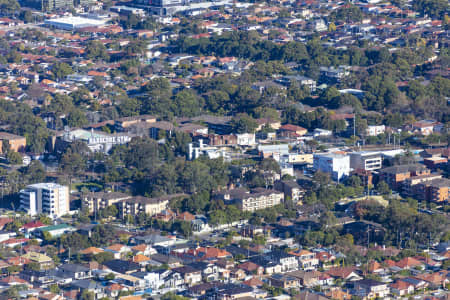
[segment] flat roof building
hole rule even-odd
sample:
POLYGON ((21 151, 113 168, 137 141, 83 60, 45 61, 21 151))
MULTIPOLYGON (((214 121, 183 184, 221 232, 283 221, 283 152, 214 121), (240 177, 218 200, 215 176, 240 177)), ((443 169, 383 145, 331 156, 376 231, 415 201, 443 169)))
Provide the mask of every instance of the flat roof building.
POLYGON ((98 27, 106 25, 106 20, 81 17, 75 16, 66 17, 51 19, 44 20, 44 24, 48 26, 66 30, 75 30, 84 28, 89 27, 98 27))
POLYGON ((314 154, 314 159, 313 166, 315 170, 319 170, 326 173, 329 173, 334 180, 339 180, 349 175, 351 170, 350 165, 350 156, 346 155, 334 153, 325 153, 321 154, 314 154))
POLYGON ((32 216, 41 213, 48 214, 51 218, 59 217, 68 213, 70 208, 69 205, 69 188, 55 183, 39 183, 35 184, 29 185, 26 188, 20 191, 20 209, 25 211, 32 216))
POLYGON ((382 156, 380 153, 376 152, 367 152, 363 151, 361 152, 356 152, 350 153, 350 167, 355 170, 373 171, 374 170, 381 169, 382 167, 382 156))

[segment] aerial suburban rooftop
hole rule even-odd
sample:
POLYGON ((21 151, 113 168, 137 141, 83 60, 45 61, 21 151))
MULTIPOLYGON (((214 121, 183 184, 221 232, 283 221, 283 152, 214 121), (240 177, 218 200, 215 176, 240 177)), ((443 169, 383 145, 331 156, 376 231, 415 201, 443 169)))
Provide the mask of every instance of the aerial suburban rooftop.
POLYGON ((450 145, 450 8, 448 0, 358 0, 352 1, 286 0, 154 0, 106 1, 88 0, 1 0, 0 15, 0 299, 79 300, 130 300, 153 299, 171 300, 330 299, 348 300, 391 299, 450 300, 450 145))

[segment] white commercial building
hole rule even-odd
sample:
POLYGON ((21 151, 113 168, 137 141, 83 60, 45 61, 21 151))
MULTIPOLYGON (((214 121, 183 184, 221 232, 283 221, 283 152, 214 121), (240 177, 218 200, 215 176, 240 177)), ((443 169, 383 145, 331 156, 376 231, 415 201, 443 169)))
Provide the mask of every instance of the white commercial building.
POLYGON ((323 129, 318 128, 314 129, 314 130, 312 134, 315 137, 323 137, 332 136, 333 134, 334 133, 330 130, 323 129))
POLYGON ((377 152, 367 152, 361 151, 363 152, 358 152, 350 153, 350 167, 354 170, 360 170, 371 171, 379 169, 383 168, 382 167, 382 157, 381 153, 377 152))
POLYGON ((74 16, 64 17, 52 19, 48 19, 44 21, 44 24, 48 26, 66 30, 75 30, 88 27, 97 27, 104 26, 108 20, 101 19, 97 19, 89 18, 74 16))
POLYGON ((47 214, 51 217, 58 217, 66 214, 70 211, 69 202, 69 187, 53 183, 40 183, 29 185, 24 189, 20 191, 20 209, 25 211, 31 216, 42 213, 47 214))
POLYGON ((70 131, 65 131, 62 137, 63 141, 71 143, 78 140, 86 142, 89 149, 94 152, 101 152, 108 153, 111 148, 116 145, 122 145, 127 143, 131 141, 131 137, 127 134, 108 134, 100 131, 96 131, 92 130, 90 131, 82 129, 77 129, 70 131))
POLYGON ((342 179, 344 177, 348 176, 351 170, 350 165, 350 157, 347 155, 338 154, 334 153, 325 153, 321 154, 314 154, 314 158, 313 166, 315 170, 319 170, 323 172, 328 173, 332 176, 333 179, 338 180, 342 179))

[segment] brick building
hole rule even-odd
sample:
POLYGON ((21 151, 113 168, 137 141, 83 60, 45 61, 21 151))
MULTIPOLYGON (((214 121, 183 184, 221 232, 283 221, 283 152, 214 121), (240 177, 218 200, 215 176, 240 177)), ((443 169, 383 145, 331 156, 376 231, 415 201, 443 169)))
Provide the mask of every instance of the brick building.
POLYGON ((424 200, 437 203, 448 202, 449 196, 450 180, 445 178, 440 178, 418 184, 418 187, 416 197, 420 199, 420 200, 424 200))
POLYGON ((9 149, 16 152, 24 151, 26 146, 26 138, 21 136, 16 135, 5 132, 0 132, 0 153, 5 153, 7 149, 6 148, 6 144, 9 144, 9 149))
POLYGON ((416 176, 429 175, 431 172, 426 166, 418 164, 411 164, 407 165, 399 165, 385 168, 380 170, 380 179, 385 181, 391 188, 396 189, 400 189, 404 181, 412 177, 416 176))

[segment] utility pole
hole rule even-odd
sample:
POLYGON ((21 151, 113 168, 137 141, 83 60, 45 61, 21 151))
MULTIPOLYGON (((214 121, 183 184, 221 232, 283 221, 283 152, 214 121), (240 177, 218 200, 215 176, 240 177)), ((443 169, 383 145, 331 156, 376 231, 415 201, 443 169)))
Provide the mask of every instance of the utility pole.
POLYGON ((354 137, 354 146, 356 146, 356 113, 354 114, 353 123, 353 132, 354 134, 353 133, 354 137))
POLYGON ((369 224, 367 231, 367 235, 368 233, 367 238, 367 249, 369 249, 370 239, 370 226, 369 224))

